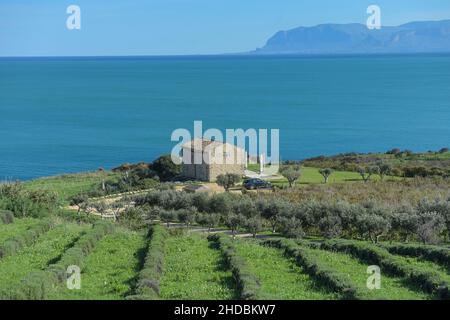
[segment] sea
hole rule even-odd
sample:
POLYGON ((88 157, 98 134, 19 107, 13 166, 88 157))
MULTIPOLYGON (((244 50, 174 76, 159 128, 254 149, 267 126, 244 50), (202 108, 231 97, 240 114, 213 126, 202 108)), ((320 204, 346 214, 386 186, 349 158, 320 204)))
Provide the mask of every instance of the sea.
POLYGON ((282 160, 299 160, 314 156, 353 152, 383 152, 393 148, 427 151, 450 146, 450 55, 434 55, 324 56, 183 56, 159 57, 86 57, 0 58, 0 180, 25 180, 59 174, 112 168, 123 163, 149 162, 162 154, 170 153, 176 142, 170 140, 172 132, 177 129, 186 129, 193 133, 194 121, 202 121, 203 129, 216 128, 225 133, 225 129, 279 129, 279 152, 282 160))

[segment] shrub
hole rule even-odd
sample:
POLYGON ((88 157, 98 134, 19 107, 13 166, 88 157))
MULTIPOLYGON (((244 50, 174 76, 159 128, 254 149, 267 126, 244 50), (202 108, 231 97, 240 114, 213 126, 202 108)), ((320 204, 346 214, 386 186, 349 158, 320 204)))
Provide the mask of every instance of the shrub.
POLYGON ((181 173, 181 165, 175 164, 172 160, 170 155, 164 155, 155 160, 151 165, 151 169, 155 172, 156 172, 158 176, 161 181, 169 181, 173 179, 181 173))
POLYGON ((406 244, 382 244, 390 253, 408 256, 421 258, 430 261, 434 262, 446 268, 450 271, 450 251, 448 248, 432 246, 428 245, 406 244))
POLYGON ((10 224, 14 222, 14 215, 11 211, 1 210, 0 211, 0 222, 4 224, 10 224))
POLYGON ((403 261, 398 257, 391 255, 386 249, 370 244, 357 241, 347 240, 327 240, 321 244, 321 248, 329 250, 345 252, 351 254, 365 263, 378 265, 388 274, 403 277, 412 284, 417 286, 427 293, 434 294, 443 299, 450 299, 449 284, 436 273, 428 270, 424 270, 411 266, 403 261))
POLYGON ((59 261, 48 266, 44 271, 32 272, 25 277, 15 291, 11 293, 13 299, 37 299, 41 300, 46 299, 53 288, 66 279, 66 272, 68 267, 72 265, 78 265, 82 270, 85 257, 91 252, 102 237, 107 234, 113 232, 114 225, 105 221, 100 221, 94 225, 92 229, 78 240, 73 247, 69 248, 61 257, 59 261))
POLYGON ((36 241, 39 236, 50 230, 54 226, 53 221, 49 220, 50 219, 45 219, 36 225, 31 227, 26 231, 21 234, 15 236, 6 240, 0 247, 0 259, 10 255, 15 254, 19 250, 24 247, 32 244, 36 241))
POLYGON ((240 298, 244 300, 257 300, 259 297, 260 285, 259 281, 251 272, 244 259, 240 256, 237 253, 232 240, 228 236, 220 234, 217 234, 208 236, 208 240, 216 244, 221 251, 237 283, 237 286, 240 294, 240 298))
POLYGON ((419 220, 417 229, 416 233, 420 240, 425 244, 437 244, 440 240, 440 234, 444 231, 446 227, 444 218, 439 214, 435 212, 427 212, 419 214, 419 220))
POLYGON ((152 225, 149 230, 149 239, 147 251, 143 267, 139 274, 137 284, 134 295, 127 297, 127 299, 134 300, 147 300, 158 299, 160 292, 159 282, 163 271, 165 241, 168 236, 167 230, 163 227, 159 225, 152 225))
POLYGON ((217 176, 216 181, 219 186, 221 186, 227 191, 241 181, 241 176, 237 174, 227 173, 226 174, 222 174, 217 176))
POLYGON ((278 248, 283 250, 286 256, 294 258, 299 266, 300 266, 312 277, 319 281, 323 285, 334 291, 339 292, 347 299, 361 299, 363 295, 346 276, 321 264, 314 256, 293 241, 285 239, 271 239, 263 242, 266 245, 278 248))

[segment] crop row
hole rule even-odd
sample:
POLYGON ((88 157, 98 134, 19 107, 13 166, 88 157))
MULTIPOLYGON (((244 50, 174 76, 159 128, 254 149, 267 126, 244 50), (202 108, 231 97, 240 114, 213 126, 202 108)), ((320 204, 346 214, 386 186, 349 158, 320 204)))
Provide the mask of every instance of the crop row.
POLYGON ((447 248, 427 245, 411 244, 383 244, 383 247, 387 249, 390 253, 395 254, 414 257, 419 257, 424 259, 438 264, 450 270, 450 250, 447 248))
POLYGON ((32 244, 36 241, 39 236, 53 228, 54 224, 50 219, 45 219, 34 226, 30 228, 24 232, 8 239, 0 246, 0 260, 6 256, 11 255, 15 253, 24 247, 32 244))
POLYGON ((417 286, 425 292, 435 295, 441 299, 450 299, 449 288, 449 283, 433 270, 427 270, 410 265, 400 257, 393 255, 383 248, 366 243, 357 241, 338 239, 340 240, 328 240, 322 243, 320 248, 324 249, 349 253, 364 262, 380 266, 387 274, 403 277, 413 285, 417 286))
POLYGON ((82 271, 83 267, 83 262, 88 254, 93 250, 96 245, 105 235, 113 232, 114 228, 113 224, 106 222, 99 222, 93 226, 93 228, 85 234, 76 242, 74 246, 67 250, 57 262, 48 266, 45 270, 34 271, 30 273, 21 281, 20 285, 11 292, 11 297, 8 298, 28 300, 35 299, 42 300, 47 298, 52 290, 59 284, 67 279, 67 270, 69 266, 78 266, 82 271))
POLYGON ((260 288, 259 280, 253 275, 245 261, 236 251, 233 241, 229 236, 221 234, 209 235, 208 240, 216 244, 223 254, 237 284, 241 300, 256 300, 261 298, 259 294, 260 288))
POLYGON ((357 299, 364 299, 364 294, 360 289, 356 287, 352 281, 342 274, 332 269, 328 266, 325 266, 320 260, 296 243, 295 241, 287 239, 271 239, 263 241, 263 244, 269 246, 278 248, 284 250, 285 255, 294 258, 298 265, 302 267, 312 278, 316 279, 319 283, 335 292, 339 292, 344 299, 354 300, 357 299))
POLYGON ((149 242, 146 256, 143 267, 139 274, 138 282, 136 286, 135 295, 128 296, 127 299, 134 300, 149 300, 158 299, 160 294, 160 281, 163 269, 165 249, 165 242, 168 236, 168 232, 163 226, 157 225, 152 225, 149 230, 149 242))

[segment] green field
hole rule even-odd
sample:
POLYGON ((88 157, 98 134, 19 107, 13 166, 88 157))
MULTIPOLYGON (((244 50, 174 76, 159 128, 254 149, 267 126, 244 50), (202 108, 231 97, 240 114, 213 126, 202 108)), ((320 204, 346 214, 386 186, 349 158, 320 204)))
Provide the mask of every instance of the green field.
MULTIPOLYGON (((40 237, 36 243, 19 251, 17 254, 2 259, 0 263, 0 286, 4 291, 8 288, 13 288, 15 284, 19 283, 22 278, 32 271, 41 270, 45 269, 49 264, 59 259, 59 256, 78 238, 82 231, 86 229, 85 225, 80 225, 72 223, 64 223, 57 226, 40 237)), ((24 222, 17 218, 15 223, 22 223, 24 222)))
POLYGON ((321 287, 308 276, 294 261, 283 256, 280 250, 259 245, 256 241, 248 240, 236 241, 236 248, 239 255, 243 257, 254 275, 259 279, 261 286, 261 296, 274 299, 293 300, 314 300, 335 299, 339 298, 339 294, 334 294, 321 287))
POLYGON ((82 271, 81 278, 81 290, 70 290, 61 285, 51 298, 60 300, 81 299, 86 300, 90 299, 113 300, 122 299, 129 294, 135 283, 135 278, 141 264, 142 254, 145 247, 145 239, 143 234, 122 229, 114 233, 106 236, 100 241, 92 253, 86 258, 85 265, 82 271))
MULTIPOLYGON (((301 167, 301 177, 297 184, 319 184, 324 183, 324 178, 319 172, 319 168, 309 167, 301 167)), ((359 181, 362 182, 362 179, 359 173, 355 172, 347 171, 334 171, 329 178, 328 183, 338 183, 359 181)), ((270 181, 276 185, 287 184, 287 180, 281 177, 278 179, 271 179, 270 181)), ((249 165, 249 170, 259 172, 259 166, 249 165)), ((381 179, 377 176, 373 176, 370 180, 378 180, 381 179)), ((397 177, 389 177, 389 179, 400 179, 397 177)))
POLYGON ((39 220, 31 218, 24 218, 20 219, 15 219, 13 224, 0 224, 0 245, 6 240, 9 238, 26 231, 28 228, 36 224, 39 220))
POLYGON ((79 193, 91 191, 93 187, 101 184, 105 180, 117 178, 118 175, 114 173, 106 171, 98 171, 98 172, 70 174, 61 175, 52 177, 47 177, 29 181, 25 183, 26 188, 33 190, 46 190, 56 192, 61 200, 66 201, 79 193))
POLYGON ((232 278, 231 272, 227 271, 225 267, 219 251, 211 248, 209 243, 205 237, 198 234, 191 234, 189 235, 181 235, 171 236, 167 241, 163 276, 161 280, 161 297, 164 299, 235 299, 237 295, 232 278))
POLYGON ((381 269, 381 288, 379 289, 368 290, 366 284, 368 276, 367 271, 368 265, 363 264, 356 259, 346 254, 316 249, 303 248, 315 257, 324 265, 344 275, 357 287, 364 293, 364 297, 368 299, 408 300, 417 299, 427 299, 431 298, 427 295, 418 291, 409 288, 404 279, 392 277, 385 274, 384 275, 381 269))

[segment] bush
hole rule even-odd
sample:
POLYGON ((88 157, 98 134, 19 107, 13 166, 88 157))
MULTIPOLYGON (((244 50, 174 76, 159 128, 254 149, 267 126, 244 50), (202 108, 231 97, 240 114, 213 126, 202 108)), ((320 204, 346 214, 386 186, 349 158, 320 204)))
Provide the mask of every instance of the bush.
POLYGON ((221 186, 227 191, 241 181, 241 176, 237 174, 227 173, 226 174, 222 174, 217 176, 216 181, 219 186, 221 186))
POLYGON ((384 244, 383 246, 391 253, 395 254, 408 256, 421 258, 429 261, 434 262, 446 268, 450 272, 450 251, 448 248, 432 246, 427 245, 407 244, 384 244))
POLYGON ((284 251, 286 256, 294 258, 299 266, 300 266, 312 277, 318 280, 323 285, 334 291, 341 293, 347 299, 362 299, 363 295, 346 276, 321 264, 317 259, 292 240, 282 239, 271 239, 263 242, 266 245, 278 248, 284 251))
POLYGON ((1 210, 0 211, 0 222, 4 224, 10 224, 14 222, 14 215, 11 211, 1 210))
POLYGON ((345 252, 350 254, 366 263, 378 265, 388 274, 403 277, 412 284, 420 288, 427 293, 434 294, 442 299, 450 299, 449 284, 436 273, 410 266, 398 257, 391 255, 386 249, 365 243, 349 240, 327 240, 321 244, 321 248, 329 250, 345 252))
POLYGON ((62 256, 59 261, 48 266, 45 271, 32 272, 25 277, 15 291, 11 293, 13 299, 41 300, 46 299, 51 291, 55 287, 61 282, 65 281, 67 268, 72 265, 76 265, 83 269, 83 263, 87 255, 93 250, 100 239, 107 234, 113 232, 115 226, 108 222, 102 221, 95 224, 92 229, 78 240, 73 247, 69 248, 62 256))
POLYGON ((232 272, 233 276, 236 280, 241 299, 246 300, 258 300, 259 296, 260 286, 259 280, 251 273, 248 266, 243 258, 237 254, 232 240, 228 236, 220 234, 216 234, 208 236, 208 240, 216 244, 224 256, 228 265, 232 272))
POLYGON ((159 283, 163 271, 164 255, 165 241, 168 236, 167 230, 163 227, 159 225, 152 225, 149 230, 149 242, 143 267, 139 274, 138 281, 134 295, 127 297, 127 299, 134 300, 151 300, 159 298, 160 290, 159 283))
POLYGON ((36 225, 30 228, 23 233, 15 236, 6 240, 0 247, 0 259, 10 255, 14 254, 23 247, 28 246, 34 243, 40 235, 50 230, 54 225, 52 221, 47 218, 36 225))

